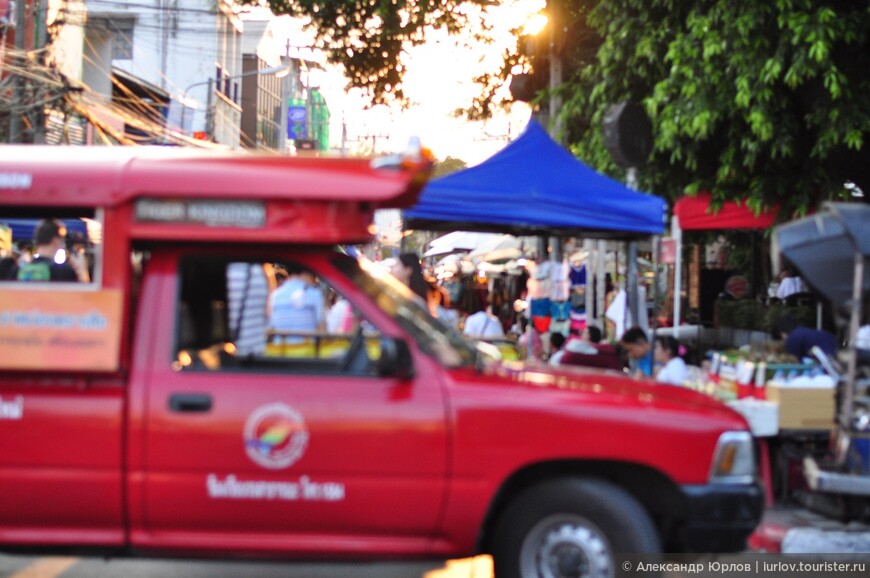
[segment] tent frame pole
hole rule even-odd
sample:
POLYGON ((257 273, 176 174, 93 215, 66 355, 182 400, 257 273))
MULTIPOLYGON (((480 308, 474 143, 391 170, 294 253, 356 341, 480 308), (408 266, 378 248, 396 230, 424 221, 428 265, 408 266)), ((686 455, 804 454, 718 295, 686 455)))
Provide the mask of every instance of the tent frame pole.
POLYGON ((682 265, 682 230, 681 230, 678 217, 674 216, 672 220, 671 234, 675 241, 675 249, 676 251, 674 269, 674 292, 673 319, 674 337, 679 340, 681 312, 682 265))

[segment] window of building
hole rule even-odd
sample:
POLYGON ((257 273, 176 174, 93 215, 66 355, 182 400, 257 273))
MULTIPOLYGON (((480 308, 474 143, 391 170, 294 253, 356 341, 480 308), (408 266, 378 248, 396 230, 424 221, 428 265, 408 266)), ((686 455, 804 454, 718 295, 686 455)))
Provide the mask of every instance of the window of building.
POLYGON ((109 29, 112 35, 112 56, 113 60, 129 60, 133 59, 134 38, 134 20, 114 20, 109 22, 109 29))

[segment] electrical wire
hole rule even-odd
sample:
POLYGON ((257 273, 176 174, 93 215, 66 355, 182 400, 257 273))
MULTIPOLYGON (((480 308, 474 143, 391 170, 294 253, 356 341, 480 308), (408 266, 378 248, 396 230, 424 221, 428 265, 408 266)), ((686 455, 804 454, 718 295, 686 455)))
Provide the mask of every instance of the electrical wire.
POLYGON ((88 0, 88 5, 98 5, 113 6, 121 8, 140 8, 157 12, 180 13, 188 14, 193 13, 216 15, 219 12, 215 8, 203 9, 184 6, 177 4, 173 6, 156 6, 152 4, 137 3, 118 0, 88 0))
MULTIPOLYGON (((88 53, 98 54, 91 38, 85 35, 86 49, 83 60, 113 80, 113 94, 107 103, 107 95, 98 94, 88 85, 72 82, 61 74, 53 63, 43 64, 52 58, 51 44, 40 50, 17 51, 11 48, 0 54, 4 59, 3 70, 9 75, 0 80, 0 96, 10 92, 11 79, 16 77, 22 84, 20 102, 0 98, 0 115, 21 115, 25 132, 37 126, 31 117, 39 113, 52 118, 60 117, 64 118, 61 138, 69 142, 69 114, 75 115, 93 125, 95 137, 106 144, 133 145, 152 142, 155 138, 169 144, 203 147, 221 147, 215 144, 191 138, 168 126, 159 107, 139 97, 115 75, 93 59, 88 53), (149 136, 130 135, 124 132, 125 125, 136 129, 149 136)), ((62 26, 83 27, 85 15, 66 9, 49 27, 54 38, 62 26)), ((154 8, 150 6, 107 0, 91 0, 90 4, 101 4, 106 6, 154 8)), ((132 42, 132 38, 121 30, 105 24, 96 28, 109 31, 132 42)), ((189 10, 173 6, 170 10, 217 15, 217 10, 189 10)), ((165 30, 163 25, 147 25, 143 28, 139 22, 136 29, 153 30, 165 30)), ((213 111, 219 121, 227 120, 222 106, 213 111)), ((181 31, 200 33, 211 28, 185 28, 181 31)), ((163 79, 165 84, 174 85, 165 75, 163 79)), ((155 48, 166 48, 153 43, 155 48)), ((174 42, 176 48, 182 43, 174 42)))

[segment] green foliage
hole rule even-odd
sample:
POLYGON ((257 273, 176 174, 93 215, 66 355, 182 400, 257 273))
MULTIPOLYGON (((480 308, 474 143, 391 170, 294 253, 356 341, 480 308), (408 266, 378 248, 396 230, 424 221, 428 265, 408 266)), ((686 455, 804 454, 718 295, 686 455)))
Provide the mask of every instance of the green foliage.
POLYGON ((787 307, 778 303, 767 305, 753 299, 732 300, 717 300, 719 326, 764 332, 769 333, 777 320, 786 315, 792 318, 801 325, 814 328, 816 321, 815 317, 816 313, 813 307, 805 305, 787 307))
POLYGON ((870 190, 865 145, 870 128, 870 5, 864 0, 787 0, 753 3, 724 0, 602 0, 589 19, 604 38, 596 63, 579 72, 572 80, 565 110, 569 127, 578 129, 569 135, 572 150, 587 163, 617 176, 622 176, 603 149, 600 121, 609 105, 627 100, 644 103, 654 123, 655 149, 650 162, 639 170, 641 188, 671 199, 708 189, 716 202, 744 198, 755 211, 779 202, 784 218, 803 213, 823 200, 845 196, 844 183, 849 179, 870 190))
MULTIPOLYGON (((709 189, 715 203, 743 198, 754 211, 779 203, 782 219, 804 213, 824 200, 846 196, 844 183, 851 179, 870 195, 870 164, 866 150, 870 124, 870 8, 868 0, 773 0, 758 2, 726 0, 557 0, 562 24, 555 48, 564 63, 562 113, 569 149, 586 163, 622 180, 623 170, 615 165, 603 144, 602 119, 610 105, 625 101, 643 102, 654 123, 655 149, 648 163, 638 171, 640 189, 671 199, 709 189)), ((275 13, 310 17, 333 62, 343 65, 351 85, 367 90, 375 104, 403 96, 401 54, 404 46, 422 43, 428 25, 456 31, 480 17, 467 5, 484 6, 493 0, 266 0, 275 13)), ((465 111, 470 118, 485 118, 496 105, 495 90, 507 80, 514 65, 541 74, 549 68, 547 58, 520 49, 529 42, 518 37, 518 49, 506 54, 503 68, 478 78, 483 91, 465 111)), ((546 90, 534 102, 546 103, 546 90)))
POLYGON ((467 167, 466 163, 463 160, 448 156, 442 161, 437 162, 433 168, 432 174, 430 178, 432 179, 444 176, 463 169, 467 167))
MULTIPOLYGON (((403 49, 408 45, 420 45, 425 39, 426 27, 444 28, 454 33, 468 25, 470 17, 467 5, 487 5, 490 0, 265 0, 274 14, 308 17, 322 47, 327 49, 330 61, 343 66, 350 86, 361 88, 371 97, 373 104, 386 103, 392 98, 400 102, 405 100, 402 82, 404 69, 401 59, 403 49)), ((261 0, 240 0, 248 4, 258 4, 261 0)))
POLYGON ((720 327, 727 327, 736 329, 757 330, 764 330, 763 321, 765 318, 766 308, 764 304, 753 299, 743 299, 734 301, 722 300, 717 301, 718 313, 718 322, 720 327))
POLYGON ((780 303, 775 303, 766 307, 760 322, 759 329, 769 334, 775 322, 785 316, 791 317, 800 325, 807 327, 816 327, 816 317, 817 313, 815 307, 809 305, 787 306, 780 303))

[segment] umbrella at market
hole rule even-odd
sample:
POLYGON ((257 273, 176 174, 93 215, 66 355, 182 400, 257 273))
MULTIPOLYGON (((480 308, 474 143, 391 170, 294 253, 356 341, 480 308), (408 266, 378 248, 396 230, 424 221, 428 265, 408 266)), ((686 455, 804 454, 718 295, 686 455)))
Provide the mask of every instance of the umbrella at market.
POLYGON ((523 253, 523 240, 512 235, 503 234, 485 241, 467 255, 467 258, 474 262, 489 261, 501 261, 519 258, 523 253))
POLYGON ((870 207, 862 204, 828 203, 820 213, 779 226, 775 231, 774 239, 784 258, 794 265, 805 282, 818 293, 836 305, 845 306, 849 310, 853 300, 856 281, 855 277, 859 270, 857 260, 864 261, 857 284, 861 293, 870 290, 870 238, 870 207))
POLYGON ((501 235, 494 233, 489 233, 458 231, 455 231, 434 239, 429 244, 429 248, 423 255, 423 257, 428 257, 447 254, 464 251, 469 251, 474 249, 486 241, 490 239, 499 237, 501 235))

